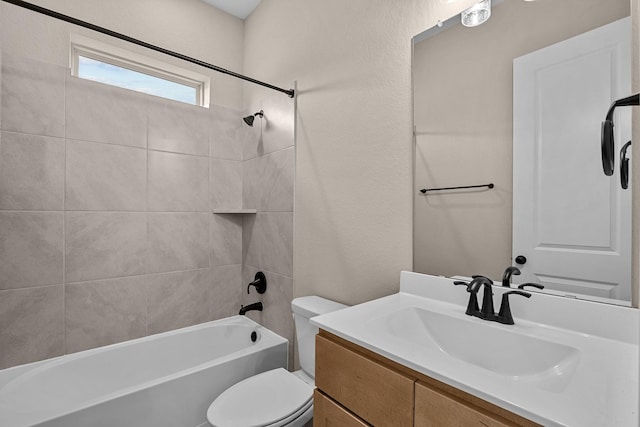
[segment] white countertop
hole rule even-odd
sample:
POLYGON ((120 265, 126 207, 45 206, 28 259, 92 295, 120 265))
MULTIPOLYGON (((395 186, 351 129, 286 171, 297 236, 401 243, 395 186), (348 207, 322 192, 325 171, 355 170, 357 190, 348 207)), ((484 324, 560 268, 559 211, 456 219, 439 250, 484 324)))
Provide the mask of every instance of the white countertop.
MULTIPOLYGON (((461 286, 454 286, 451 279, 406 272, 401 275, 400 293, 313 318, 312 323, 321 328, 421 373, 455 387, 545 426, 598 427, 638 427, 638 310, 634 309, 533 293, 531 298, 510 298, 515 325, 504 325, 464 315, 469 293, 461 286), (425 347, 420 339, 409 340, 397 331, 402 325, 389 326, 385 321, 394 313, 413 308, 446 314, 462 321, 477 321, 489 328, 506 328, 506 332, 515 332, 546 341, 579 349, 579 356, 572 359, 571 367, 559 375, 529 376, 502 375, 451 356, 442 350, 438 351, 425 347)), ((498 353, 501 348, 484 348, 476 342, 471 345, 468 351, 498 353)), ((495 309, 499 308, 500 296, 504 289, 495 286, 495 309)))

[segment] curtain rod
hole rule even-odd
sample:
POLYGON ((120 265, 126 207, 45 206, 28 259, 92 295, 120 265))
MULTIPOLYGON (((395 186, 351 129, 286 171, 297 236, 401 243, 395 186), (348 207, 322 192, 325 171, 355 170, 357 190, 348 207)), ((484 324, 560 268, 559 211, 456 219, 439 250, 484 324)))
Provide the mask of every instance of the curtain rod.
POLYGON ((2 0, 2 1, 57 19, 76 25, 120 39, 161 53, 228 75, 259 85, 287 94, 292 99, 295 95, 294 89, 284 89, 252 78, 185 55, 162 48, 151 44, 105 28, 48 9, 20 0, 2 0))

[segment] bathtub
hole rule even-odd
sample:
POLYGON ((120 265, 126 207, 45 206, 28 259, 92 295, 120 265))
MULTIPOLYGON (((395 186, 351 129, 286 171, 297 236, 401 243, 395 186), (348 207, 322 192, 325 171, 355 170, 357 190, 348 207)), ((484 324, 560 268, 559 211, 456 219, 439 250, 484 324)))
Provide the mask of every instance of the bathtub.
POLYGON ((287 365, 288 341, 244 316, 236 316, 224 319, 60 357, 0 371, 0 427, 40 426, 45 427, 162 427, 194 427, 206 424, 206 411, 211 402, 222 392, 234 383, 255 374, 287 365))

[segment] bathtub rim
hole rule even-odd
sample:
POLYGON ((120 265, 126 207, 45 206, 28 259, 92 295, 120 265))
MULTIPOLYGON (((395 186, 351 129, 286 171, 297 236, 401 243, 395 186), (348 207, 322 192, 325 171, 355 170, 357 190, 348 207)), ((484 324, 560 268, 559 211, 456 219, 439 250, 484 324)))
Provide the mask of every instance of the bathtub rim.
POLYGON ((118 347, 129 346, 170 336, 215 326, 234 325, 239 325, 252 327, 260 333, 261 338, 256 345, 250 345, 241 349, 209 361, 156 378, 114 391, 82 402, 69 410, 63 410, 42 421, 36 421, 38 423, 62 417, 114 399, 124 397, 145 388, 150 388, 166 382, 191 375, 197 372, 256 352, 260 350, 272 348, 285 343, 288 356, 290 349, 290 344, 287 339, 245 316, 236 315, 228 317, 146 336, 90 349, 12 367, 0 371, 0 393, 14 383, 24 381, 23 375, 32 376, 47 369, 95 354, 102 353, 118 347), (3 381, 3 375, 9 376, 8 381, 3 381))

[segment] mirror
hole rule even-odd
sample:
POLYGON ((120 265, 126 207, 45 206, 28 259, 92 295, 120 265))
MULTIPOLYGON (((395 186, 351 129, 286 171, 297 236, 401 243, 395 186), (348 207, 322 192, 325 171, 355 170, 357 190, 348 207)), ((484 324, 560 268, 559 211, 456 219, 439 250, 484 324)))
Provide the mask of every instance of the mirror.
MULTIPOLYGON (((414 154, 414 271, 445 276, 468 276, 480 274, 500 281, 507 266, 517 265, 524 273, 512 277, 514 283, 536 282, 546 285, 544 292, 628 305, 631 298, 631 191, 621 189, 621 170, 614 170, 613 176, 604 176, 601 158, 600 127, 613 100, 630 95, 630 47, 630 0, 536 0, 495 0, 489 21, 475 28, 462 27, 458 16, 413 38, 414 154), (603 27, 612 28, 623 44, 606 39, 603 27), (465 189, 446 189, 459 186, 479 186, 465 189)), ((630 107, 615 112, 615 155, 620 159, 622 146, 631 138, 630 107)))

